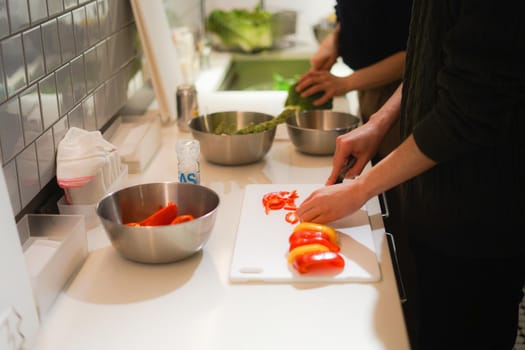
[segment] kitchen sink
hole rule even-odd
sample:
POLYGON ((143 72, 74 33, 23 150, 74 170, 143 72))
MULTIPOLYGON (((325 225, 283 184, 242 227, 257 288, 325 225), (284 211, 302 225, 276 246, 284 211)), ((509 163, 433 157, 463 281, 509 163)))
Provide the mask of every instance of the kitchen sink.
POLYGON ((257 55, 234 55, 223 80, 218 89, 223 91, 236 90, 286 90, 289 85, 290 81, 294 81, 298 78, 310 68, 309 56, 284 56, 259 54, 257 55))

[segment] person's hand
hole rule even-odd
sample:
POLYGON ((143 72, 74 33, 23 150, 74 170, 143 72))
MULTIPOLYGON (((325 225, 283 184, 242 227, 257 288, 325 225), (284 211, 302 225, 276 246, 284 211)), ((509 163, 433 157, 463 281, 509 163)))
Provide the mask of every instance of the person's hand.
POLYGON ((351 214, 362 208, 368 199, 365 192, 361 191, 359 181, 354 181, 323 187, 316 190, 307 197, 296 210, 296 214, 301 222, 307 222, 326 223, 331 222, 351 214))
POLYGON ((346 172, 346 177, 356 177, 361 173, 367 163, 375 153, 383 136, 380 130, 378 130, 372 125, 366 124, 346 134, 339 136, 336 141, 336 150, 334 154, 332 171, 324 187, 318 189, 311 193, 301 204, 296 211, 297 217, 302 221, 308 221, 322 223, 326 223, 339 219, 360 209, 367 202, 369 194, 364 191, 360 183, 359 179, 339 184, 334 184, 341 170, 345 164, 347 158, 351 155, 356 158, 356 163, 346 172))
POLYGON ((367 123, 343 135, 337 137, 336 142, 336 146, 333 158, 332 170, 325 184, 330 185, 335 183, 340 172, 344 166, 349 156, 356 157, 356 162, 347 172, 345 177, 353 178, 358 176, 362 171, 368 162, 375 154, 384 135, 381 131, 376 128, 372 123, 367 123))
POLYGON ((296 91, 300 93, 302 97, 307 97, 318 92, 324 92, 324 94, 319 98, 313 101, 313 104, 317 106, 321 105, 325 103, 335 96, 339 96, 346 93, 345 80, 341 77, 337 77, 326 71, 309 71, 300 78, 296 87, 296 91))

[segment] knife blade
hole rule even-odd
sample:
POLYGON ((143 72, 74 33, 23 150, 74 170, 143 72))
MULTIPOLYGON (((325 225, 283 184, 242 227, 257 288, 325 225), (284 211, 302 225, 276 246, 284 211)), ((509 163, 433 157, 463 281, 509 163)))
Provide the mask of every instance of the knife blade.
POLYGON ((335 182, 335 184, 337 184, 342 183, 348 170, 354 165, 357 159, 352 155, 350 155, 346 160, 345 164, 341 170, 335 182))

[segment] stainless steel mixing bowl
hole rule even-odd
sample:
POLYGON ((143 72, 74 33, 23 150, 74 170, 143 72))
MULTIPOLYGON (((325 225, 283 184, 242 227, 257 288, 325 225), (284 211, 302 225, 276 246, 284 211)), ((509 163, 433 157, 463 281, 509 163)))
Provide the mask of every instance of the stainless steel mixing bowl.
POLYGON ((193 118, 189 123, 190 129, 194 138, 200 142, 201 153, 205 159, 213 163, 224 165, 239 165, 253 163, 261 160, 267 154, 271 147, 275 136, 276 128, 260 132, 241 135, 236 135, 216 134, 215 132, 219 127, 230 128, 233 130, 238 130, 247 126, 253 123, 258 123, 268 121, 274 118, 272 115, 256 112, 236 111, 226 111, 224 112, 218 112, 193 118))
POLYGON ((130 260, 145 263, 163 263, 174 262, 188 257, 201 250, 209 238, 215 221, 219 204, 219 196, 212 190, 204 186, 187 183, 167 182, 134 185, 108 194, 99 201, 96 208, 96 212, 113 245, 120 255, 130 260), (138 222, 157 211, 160 206, 165 206, 170 200, 178 206, 178 214, 193 214, 195 220, 173 225, 157 226, 128 226, 124 223, 138 222))
POLYGON ((332 155, 335 151, 336 139, 338 136, 346 133, 357 127, 359 123, 359 118, 349 113, 326 110, 308 110, 286 119, 287 131, 291 141, 299 152, 314 155, 332 155))

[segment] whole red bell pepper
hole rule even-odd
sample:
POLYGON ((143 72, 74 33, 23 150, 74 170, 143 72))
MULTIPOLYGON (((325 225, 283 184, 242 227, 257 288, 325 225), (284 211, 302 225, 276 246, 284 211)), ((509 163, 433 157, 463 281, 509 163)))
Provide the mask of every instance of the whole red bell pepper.
POLYGON ((178 209, 177 205, 173 202, 168 202, 168 204, 145 219, 138 223, 141 226, 152 226, 169 225, 174 220, 178 213, 178 209))
POLYGON ((324 252, 315 252, 305 253, 300 255, 295 258, 293 262, 293 266, 298 272, 302 274, 314 271, 323 271, 338 270, 344 268, 345 262, 342 256, 336 252, 328 251, 324 252))

